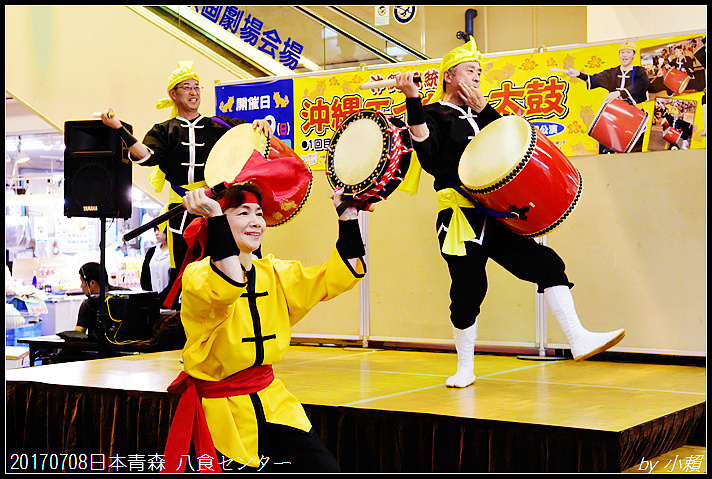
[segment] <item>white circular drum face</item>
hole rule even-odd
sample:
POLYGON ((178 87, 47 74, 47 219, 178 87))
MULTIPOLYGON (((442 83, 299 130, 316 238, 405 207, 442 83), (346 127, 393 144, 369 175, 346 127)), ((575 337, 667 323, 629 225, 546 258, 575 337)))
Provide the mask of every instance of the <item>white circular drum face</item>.
POLYGON ((356 185, 367 179, 376 169, 381 159, 384 138, 379 125, 371 119, 361 118, 348 125, 339 138, 334 153, 334 172, 337 178, 347 185, 356 185))
POLYGON ((267 148, 267 138, 261 133, 253 128, 251 123, 245 123, 236 126, 226 132, 216 143, 211 150, 204 171, 205 182, 211 187, 225 181, 232 182, 241 171, 255 150, 265 155, 267 148))

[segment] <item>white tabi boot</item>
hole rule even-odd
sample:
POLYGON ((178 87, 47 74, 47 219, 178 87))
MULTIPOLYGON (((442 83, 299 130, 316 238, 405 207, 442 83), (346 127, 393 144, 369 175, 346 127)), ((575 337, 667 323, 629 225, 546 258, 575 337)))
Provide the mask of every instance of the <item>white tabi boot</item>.
POLYGON ((474 371, 474 353, 475 341, 477 337, 477 321, 475 324, 464 330, 453 327, 453 331, 458 359, 457 368, 457 372, 446 380, 446 387, 464 388, 475 382, 476 378, 474 371))
POLYGON ((569 342, 574 360, 579 361, 586 359, 615 345, 623 339, 625 335, 624 329, 604 333, 590 332, 582 326, 576 312, 572 295, 568 286, 561 285, 548 288, 544 290, 544 296, 552 312, 558 321, 569 342))

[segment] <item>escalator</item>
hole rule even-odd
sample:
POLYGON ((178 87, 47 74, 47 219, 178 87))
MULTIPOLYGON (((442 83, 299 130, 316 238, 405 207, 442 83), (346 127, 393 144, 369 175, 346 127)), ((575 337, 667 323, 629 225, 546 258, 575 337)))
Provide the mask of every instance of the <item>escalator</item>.
MULTIPOLYGON (((338 6, 248 7, 183 7, 161 6, 146 8, 193 37, 213 40, 212 48, 219 48, 227 59, 243 41, 248 42, 256 50, 270 53, 269 43, 276 39, 279 46, 293 39, 301 45, 299 63, 291 73, 301 73, 377 63, 381 64, 428 59, 414 48, 364 21, 356 14, 338 6), (258 35, 250 36, 249 25, 255 25, 258 35)), ((366 14, 361 7, 350 7, 360 15, 366 14)), ((272 59, 279 60, 278 55, 272 55, 272 59)), ((246 49, 240 49, 242 55, 246 49)))

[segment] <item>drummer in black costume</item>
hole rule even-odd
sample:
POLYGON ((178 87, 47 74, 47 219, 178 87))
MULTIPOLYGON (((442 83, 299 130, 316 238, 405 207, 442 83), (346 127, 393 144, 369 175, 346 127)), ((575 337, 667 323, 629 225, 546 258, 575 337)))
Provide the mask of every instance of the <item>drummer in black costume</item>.
POLYGON ((666 143, 665 149, 689 149, 689 148, 694 126, 688 122, 684 120, 684 117, 682 113, 677 107, 670 105, 665 113, 664 118, 671 129, 672 128, 679 130, 681 134, 680 138, 676 144, 666 143))
MULTIPOLYGON (((633 105, 644 102, 649 99, 648 93, 650 84, 646 68, 633 66, 637 48, 633 42, 624 42, 619 47, 619 57, 621 62, 619 66, 605 70, 597 74, 589 75, 572 68, 568 69, 567 74, 571 77, 585 81, 589 90, 600 87, 610 92, 604 99, 604 103, 617 99, 621 99, 633 105)), ((643 134, 640 137, 630 152, 642 152, 643 134)), ((614 151, 600 144, 599 153, 614 153, 614 151)))
MULTIPOLYGON (((156 103, 156 109, 172 107, 171 118, 152 127, 146 135, 142 143, 137 141, 122 125, 111 109, 102 113, 102 119, 105 124, 117 130, 129 149, 131 161, 140 165, 156 167, 149 180, 157 192, 162 191, 166 179, 172 185, 167 208, 180 204, 186 191, 207 187, 204 177, 205 164, 214 145, 230 128, 247 121, 224 116, 211 118, 200 115, 201 89, 198 74, 193 71, 193 61, 181 61, 178 68, 172 72, 167 88, 169 97, 156 103)), ((183 231, 196 216, 185 213, 171 219, 168 226, 168 242, 171 253, 171 268, 180 269, 188 247, 182 236, 183 231)), ((252 125, 269 138, 272 133, 268 120, 255 120, 252 125)))
POLYGON ((408 115, 414 147, 423 169, 434 177, 434 187, 437 192, 439 212, 436 225, 442 256, 447 262, 451 278, 450 313, 458 359, 456 374, 446 380, 448 387, 466 387, 474 382, 474 348, 477 335, 477 318, 487 290, 486 263, 490 257, 520 279, 536 283, 565 332, 575 360, 585 359, 618 343, 624 337, 624 330, 602 333, 589 332, 581 325, 575 310, 564 263, 553 250, 530 239, 516 234, 487 214, 476 212, 472 203, 453 188, 460 185, 458 167, 463 151, 472 138, 483 128, 500 117, 479 90, 481 67, 481 55, 472 41, 449 52, 442 60, 438 90, 428 105, 423 106, 412 73, 398 74, 396 88, 405 94, 408 115), (474 230, 474 237, 467 238, 467 224, 474 230), (446 241, 449 228, 456 242, 446 241))

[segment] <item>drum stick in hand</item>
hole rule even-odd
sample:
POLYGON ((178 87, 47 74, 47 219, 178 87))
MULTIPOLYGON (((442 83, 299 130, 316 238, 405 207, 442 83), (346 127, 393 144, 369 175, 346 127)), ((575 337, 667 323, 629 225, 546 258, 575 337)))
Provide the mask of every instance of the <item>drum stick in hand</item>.
MULTIPOLYGON (((385 80, 369 82, 360 84, 359 89, 364 90, 376 89, 380 88, 391 87, 396 86, 396 79, 388 79, 390 80, 385 80)), ((413 83, 420 83, 422 79, 418 76, 413 78, 413 83)))
MULTIPOLYGON (((102 114, 102 112, 95 112, 91 115, 96 118, 101 118, 102 114)), ((114 118, 115 115, 114 112, 110 112, 107 116, 109 117, 107 118, 114 118)))
MULTIPOLYGON (((181 203, 171 208, 165 213, 150 221, 127 233, 122 238, 123 242, 127 242, 137 237, 146 231, 181 214, 185 211, 185 206, 181 203)), ((212 198, 226 189, 234 183, 223 182, 211 188, 205 190, 206 195, 208 198, 212 198)))

